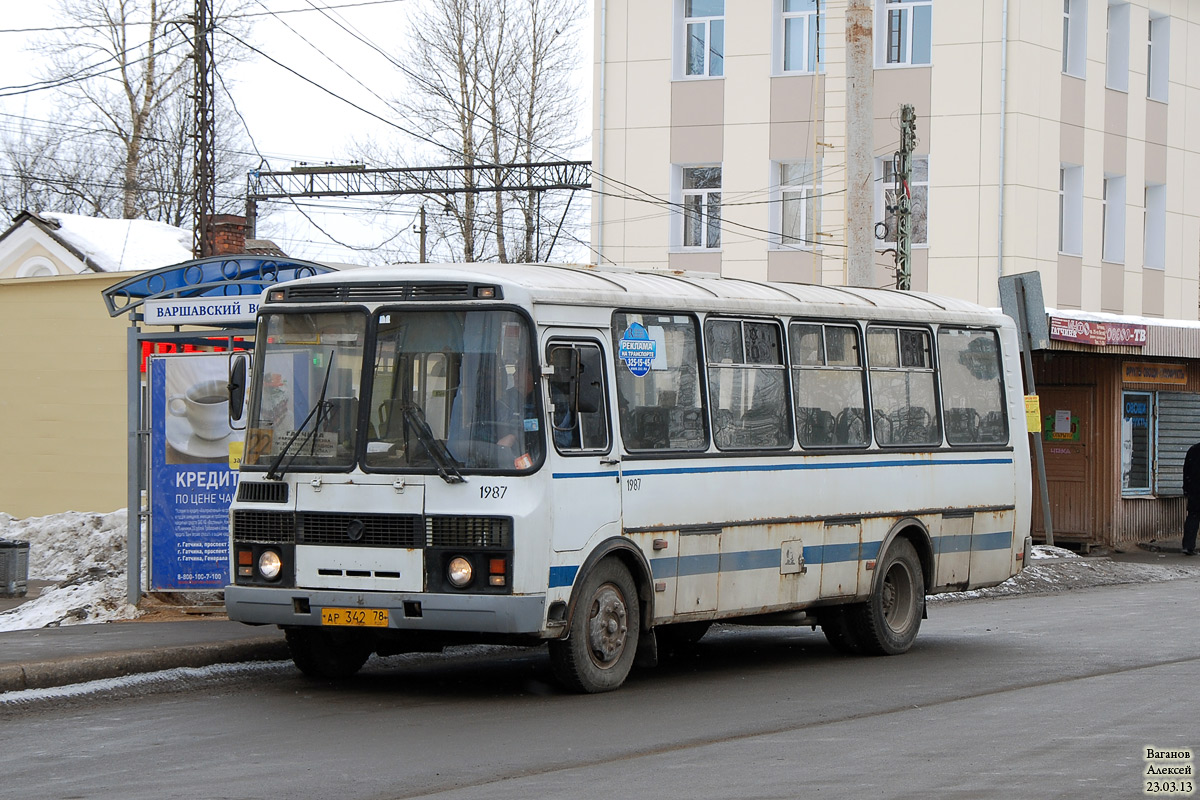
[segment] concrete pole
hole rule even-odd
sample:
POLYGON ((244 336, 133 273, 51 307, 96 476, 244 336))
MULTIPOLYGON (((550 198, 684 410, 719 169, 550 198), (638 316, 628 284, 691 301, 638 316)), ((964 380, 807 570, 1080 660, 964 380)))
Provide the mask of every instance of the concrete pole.
POLYGON ((874 250, 873 131, 873 3, 869 0, 848 0, 846 14, 847 124, 847 192, 846 205, 847 283, 851 286, 875 286, 874 250))

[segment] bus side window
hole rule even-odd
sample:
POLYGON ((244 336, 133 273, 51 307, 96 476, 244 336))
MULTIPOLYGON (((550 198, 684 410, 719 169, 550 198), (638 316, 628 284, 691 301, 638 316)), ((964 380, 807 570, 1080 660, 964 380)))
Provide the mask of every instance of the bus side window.
POLYGON ((865 447, 869 441, 864 410, 866 406, 865 386, 858 330, 855 326, 801 322, 796 321, 789 326, 791 372, 794 391, 794 411, 799 442, 802 447, 865 447))
POLYGON ((708 433, 705 418, 700 366, 699 332, 696 318, 690 314, 617 311, 612 316, 613 348, 621 362, 615 365, 618 409, 623 443, 630 452, 667 450, 683 452, 700 452, 708 449, 708 433))
POLYGON ((912 445, 927 447, 942 445, 942 438, 938 407, 935 369, 933 364, 931 334, 927 329, 894 326, 872 325, 867 330, 867 350, 876 438, 880 445, 912 445))
POLYGON ((957 328, 943 326, 938 330, 937 339, 942 400, 946 421, 946 437, 949 445, 994 444, 1008 443, 1008 434, 998 338, 994 331, 957 328))

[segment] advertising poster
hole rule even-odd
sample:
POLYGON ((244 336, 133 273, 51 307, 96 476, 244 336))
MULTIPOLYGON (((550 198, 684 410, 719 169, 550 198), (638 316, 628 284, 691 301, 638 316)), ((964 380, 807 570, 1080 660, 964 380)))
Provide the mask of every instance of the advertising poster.
POLYGON ((222 589, 229 581, 228 509, 237 487, 238 473, 230 468, 231 444, 238 450, 245 432, 231 429, 227 388, 229 357, 227 353, 198 353, 152 356, 147 364, 150 405, 150 504, 152 513, 149 527, 150 587, 153 592, 222 589))

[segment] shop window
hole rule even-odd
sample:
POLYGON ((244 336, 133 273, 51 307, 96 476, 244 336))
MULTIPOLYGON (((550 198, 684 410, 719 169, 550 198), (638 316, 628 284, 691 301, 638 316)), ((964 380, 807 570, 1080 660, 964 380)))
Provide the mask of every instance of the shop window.
POLYGON ((1149 493, 1151 489, 1152 442, 1154 395, 1148 392, 1124 392, 1122 398, 1121 453, 1122 485, 1123 494, 1149 493))
POLYGON ((1182 495, 1182 471, 1184 458, 1189 447, 1200 441, 1200 393, 1172 391, 1125 391, 1122 395, 1120 442, 1122 494, 1128 496, 1148 496, 1169 497, 1182 495))

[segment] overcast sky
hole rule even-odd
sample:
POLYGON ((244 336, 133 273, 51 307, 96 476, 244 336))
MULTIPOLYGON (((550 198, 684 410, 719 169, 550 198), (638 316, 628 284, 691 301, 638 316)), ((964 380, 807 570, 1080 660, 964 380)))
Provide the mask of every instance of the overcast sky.
MULTIPOLYGON (((245 123, 253 143, 272 169, 286 169, 298 163, 346 163, 352 154, 354 141, 369 137, 396 145, 405 142, 405 133, 372 117, 369 112, 389 117, 385 102, 403 94, 396 69, 361 38, 392 54, 399 51, 405 38, 406 12, 422 0, 254 0, 248 10, 264 12, 254 20, 250 38, 256 47, 283 67, 260 55, 245 63, 218 68, 245 123), (313 4, 332 8, 327 15, 312 9, 313 4)), ((56 120, 53 91, 17 93, 12 89, 36 81, 45 61, 35 48, 38 38, 49 34, 29 30, 67 25, 72 21, 57 18, 55 0, 5 1, 0 19, 0 131, 13 132, 22 122, 40 130, 56 120)), ((323 201, 306 210, 316 223, 340 242, 368 248, 393 238, 417 240, 410 230, 415 218, 408 212, 383 215, 364 214, 355 209, 360 203, 323 201)), ((363 257, 334 243, 301 215, 276 204, 273 215, 260 228, 259 235, 274 238, 289 254, 312 259, 363 261, 363 257)), ((587 13, 580 30, 580 92, 590 95, 591 45, 590 0, 580 0, 587 13)), ((580 119, 581 136, 590 132, 590 97, 585 95, 585 110, 580 119)), ((591 158, 587 146, 568 157, 591 158)))

